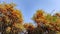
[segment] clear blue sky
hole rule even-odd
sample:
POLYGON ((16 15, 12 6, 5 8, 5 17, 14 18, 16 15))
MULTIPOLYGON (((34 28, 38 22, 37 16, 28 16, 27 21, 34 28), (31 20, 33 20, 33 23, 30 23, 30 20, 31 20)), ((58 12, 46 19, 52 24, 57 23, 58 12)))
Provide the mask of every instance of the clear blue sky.
POLYGON ((46 11, 46 12, 51 13, 51 11, 55 10, 58 11, 60 10, 60 0, 0 0, 0 3, 7 2, 8 3, 12 2, 17 4, 16 8, 17 8, 22 11, 24 18, 24 22, 32 22, 31 17, 32 19, 33 14, 37 11, 35 10, 42 9, 46 11))

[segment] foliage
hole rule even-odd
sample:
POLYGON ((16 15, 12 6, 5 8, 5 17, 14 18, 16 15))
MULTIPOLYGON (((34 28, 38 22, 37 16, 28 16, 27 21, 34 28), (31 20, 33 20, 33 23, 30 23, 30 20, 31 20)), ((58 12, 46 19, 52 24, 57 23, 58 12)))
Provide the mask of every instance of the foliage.
POLYGON ((2 34, 6 33, 7 34, 8 31, 10 34, 12 33, 13 34, 13 33, 15 30, 13 29, 17 28, 17 29, 21 30, 23 28, 22 21, 23 23, 23 19, 21 11, 20 11, 16 9, 14 9, 15 4, 0 4, 0 25, 1 23, 0 27, 1 29, 0 30, 2 33, 2 34), (20 28, 21 29, 18 28, 19 26, 20 28), (15 28, 14 28, 14 27, 15 27, 15 28))
MULTIPOLYGON (((57 13, 57 14, 52 15, 44 12, 43 10, 37 10, 37 12, 34 14, 32 19, 38 24, 38 26, 43 27, 44 26, 44 27, 47 27, 47 29, 49 33, 49 30, 51 30, 51 31, 55 31, 56 33, 58 31, 60 32, 60 26, 59 26, 60 25, 60 21, 59 20, 60 20, 60 15, 59 15, 60 13, 57 13), (41 23, 44 24, 43 26, 41 26, 41 23), (44 14, 46 14, 44 15, 44 14), (59 24, 58 23, 59 23, 59 24), (45 26, 44 25, 45 25, 45 26), (47 26, 48 26, 48 27, 47 26)), ((44 29, 42 29, 44 31, 44 29)), ((51 33, 50 34, 51 34, 51 33)))
POLYGON ((22 32, 26 34, 60 34, 60 13, 56 13, 54 15, 51 15, 51 14, 45 12, 44 10, 37 10, 36 13, 33 15, 33 17, 32 17, 33 21, 36 23, 36 26, 33 25, 33 24, 30 23, 28 24, 28 23, 25 23, 23 24, 23 17, 21 11, 17 9, 15 9, 15 6, 17 6, 15 4, 6 4, 5 2, 4 4, 0 4, 0 32, 2 32, 2 34, 18 34, 20 32, 20 33, 22 32), (25 32, 22 31, 25 31, 25 32), (37 27, 36 26, 37 26, 37 27), (25 31, 26 30, 26 31, 25 31), (28 33, 27 33, 28 32, 28 33))

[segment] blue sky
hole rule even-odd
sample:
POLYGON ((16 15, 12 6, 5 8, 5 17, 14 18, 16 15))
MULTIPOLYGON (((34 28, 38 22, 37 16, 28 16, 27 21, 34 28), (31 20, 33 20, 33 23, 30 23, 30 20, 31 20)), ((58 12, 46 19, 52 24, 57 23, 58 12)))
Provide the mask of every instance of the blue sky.
POLYGON ((33 22, 31 19, 33 15, 36 11, 36 10, 41 9, 46 10, 44 11, 48 13, 52 13, 53 10, 55 10, 55 12, 59 11, 60 10, 60 0, 0 0, 0 3, 6 2, 7 3, 11 3, 12 2, 18 5, 15 7, 22 11, 24 18, 24 22, 33 22))

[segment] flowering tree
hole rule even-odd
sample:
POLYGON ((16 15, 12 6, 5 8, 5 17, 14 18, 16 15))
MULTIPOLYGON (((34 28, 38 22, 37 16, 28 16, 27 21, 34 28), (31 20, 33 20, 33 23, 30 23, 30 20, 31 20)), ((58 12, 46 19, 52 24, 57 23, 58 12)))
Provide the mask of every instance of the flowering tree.
POLYGON ((56 34, 60 34, 60 13, 57 13, 53 15, 46 13, 42 10, 36 10, 38 11, 34 14, 32 20, 33 18, 33 20, 37 25, 37 27, 33 26, 33 24, 29 24, 31 23, 27 24, 25 23, 23 26, 23 18, 22 14, 20 10, 16 9, 15 8, 16 5, 14 4, 9 4, 3 3, 5 4, 0 4, 0 32, 2 32, 2 34, 17 34, 21 32, 25 33, 24 32, 22 32, 26 30, 25 34, 56 34), (27 33, 27 32, 28 32, 29 33, 27 33))
POLYGON ((22 14, 21 11, 18 10, 13 7, 17 5, 14 4, 0 4, 0 30, 2 33, 3 34, 17 34, 17 31, 23 30, 21 29, 24 28, 22 24, 23 20, 22 14))
MULTIPOLYGON (((33 19, 37 23, 38 26, 40 26, 40 27, 44 27, 44 28, 41 28, 42 34, 43 32, 48 31, 49 34, 54 34, 55 32, 60 31, 60 27, 58 26, 58 23, 60 23, 59 19, 60 20, 60 16, 59 13, 53 15, 46 13, 43 10, 37 10, 37 12, 34 14, 33 19), (45 28, 47 28, 45 29, 45 28), (44 30, 46 30, 44 31, 44 30), (51 32, 53 32, 51 33, 51 32)), ((37 27, 37 28, 39 28, 37 27)), ((60 25, 60 24, 59 24, 60 25)), ((39 30, 38 30, 39 31, 39 30)))

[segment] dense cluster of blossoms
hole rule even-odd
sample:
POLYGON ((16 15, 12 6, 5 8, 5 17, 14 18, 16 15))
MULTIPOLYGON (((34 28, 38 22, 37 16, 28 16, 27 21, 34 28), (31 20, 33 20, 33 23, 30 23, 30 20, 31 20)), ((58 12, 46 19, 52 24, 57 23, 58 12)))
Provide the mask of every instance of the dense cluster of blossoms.
POLYGON ((57 13, 53 15, 46 13, 42 10, 37 10, 35 14, 34 14, 32 19, 34 19, 32 20, 36 23, 35 27, 34 25, 30 23, 31 24, 25 23, 23 23, 23 17, 21 11, 14 8, 15 5, 16 7, 16 5, 12 3, 13 4, 9 4, 3 3, 5 4, 0 4, 0 32, 3 34, 60 34, 60 13, 57 13))
POLYGON ((7 33, 14 34, 18 34, 16 33, 24 28, 22 24, 23 20, 22 15, 20 11, 14 8, 15 4, 11 3, 13 4, 0 4, 0 32, 2 32, 2 34, 9 34, 7 33))
MULTIPOLYGON (((48 34, 54 34, 55 33, 56 34, 57 32, 60 32, 60 21, 59 20, 60 20, 60 13, 56 13, 53 15, 44 12, 43 10, 37 10, 37 12, 34 14, 33 18, 34 22, 36 22, 39 27, 39 28, 42 27, 43 32, 45 33, 47 30, 48 34), (46 28, 46 29, 45 29, 46 28), (45 31, 44 30, 45 30, 45 31)), ((47 33, 46 34, 47 34, 47 33)))

